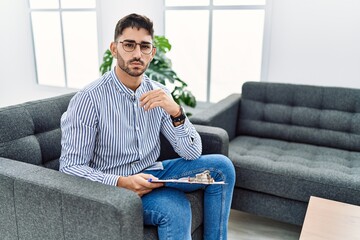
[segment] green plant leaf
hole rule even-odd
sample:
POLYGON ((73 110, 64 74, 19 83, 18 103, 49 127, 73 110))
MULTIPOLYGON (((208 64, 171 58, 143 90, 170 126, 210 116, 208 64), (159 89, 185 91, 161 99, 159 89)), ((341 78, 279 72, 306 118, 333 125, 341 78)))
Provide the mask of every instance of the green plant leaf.
POLYGON ((103 63, 101 64, 99 69, 102 75, 108 71, 111 70, 112 63, 113 59, 113 57, 110 50, 108 49, 107 49, 104 54, 103 57, 103 63))
POLYGON ((168 40, 165 36, 155 36, 154 39, 154 44, 157 49, 157 51, 164 53, 166 53, 170 51, 171 49, 171 45, 168 40))

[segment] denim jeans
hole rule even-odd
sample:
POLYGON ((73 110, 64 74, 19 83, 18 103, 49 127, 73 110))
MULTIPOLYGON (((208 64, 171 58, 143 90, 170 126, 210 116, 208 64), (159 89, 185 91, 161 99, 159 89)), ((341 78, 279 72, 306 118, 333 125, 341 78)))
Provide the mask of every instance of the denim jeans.
POLYGON ((209 169, 212 178, 216 181, 225 181, 226 185, 211 185, 195 184, 173 183, 167 183, 165 187, 156 189, 142 197, 143 208, 144 212, 144 225, 154 225, 158 227, 158 235, 160 240, 191 240, 191 207, 185 193, 204 188, 204 239, 209 240, 226 240, 228 223, 235 179, 235 172, 233 164, 226 156, 216 154, 204 155, 195 160, 185 160, 181 158, 163 161, 164 170, 148 170, 143 172, 151 174, 160 179, 176 179, 189 176, 193 177, 197 174, 209 169))

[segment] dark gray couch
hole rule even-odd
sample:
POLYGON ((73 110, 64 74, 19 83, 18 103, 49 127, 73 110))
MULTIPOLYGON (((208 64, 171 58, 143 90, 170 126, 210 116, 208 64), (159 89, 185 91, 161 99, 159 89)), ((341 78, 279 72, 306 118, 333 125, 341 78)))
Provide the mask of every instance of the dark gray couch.
MULTIPOLYGON (((73 93, 61 96, 22 104, 0 109, 0 239, 24 239, 29 240, 78 239, 99 239, 103 240, 112 239, 122 239, 126 240, 135 239, 158 239, 155 227, 143 226, 142 208, 141 199, 134 193, 128 190, 106 185, 58 172, 60 151, 61 132, 59 128, 61 115, 65 111, 73 93)), ((196 126, 202 138, 203 144, 203 153, 228 153, 228 139, 227 134, 223 129, 200 126, 196 126)), ((187 195, 191 202, 193 217, 192 227, 193 239, 202 239, 203 199, 202 190, 187 195)), ((162 137, 162 150, 160 159, 178 157, 167 141, 162 137)))
POLYGON ((251 213, 298 225, 302 225, 310 195, 360 205, 360 89, 353 89, 258 82, 246 82, 242 88, 242 94, 233 94, 203 112, 197 114, 191 118, 193 123, 220 127, 227 131, 230 139, 229 148, 229 156, 235 166, 237 177, 232 208, 251 213))

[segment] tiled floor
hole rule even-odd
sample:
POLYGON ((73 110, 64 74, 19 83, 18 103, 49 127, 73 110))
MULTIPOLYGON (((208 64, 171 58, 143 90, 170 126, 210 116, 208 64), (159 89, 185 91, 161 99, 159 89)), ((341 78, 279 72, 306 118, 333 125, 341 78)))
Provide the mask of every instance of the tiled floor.
POLYGON ((269 219, 257 216, 234 210, 231 210, 229 223, 228 230, 228 240, 294 240, 298 240, 300 236, 301 227, 276 221, 269 219))

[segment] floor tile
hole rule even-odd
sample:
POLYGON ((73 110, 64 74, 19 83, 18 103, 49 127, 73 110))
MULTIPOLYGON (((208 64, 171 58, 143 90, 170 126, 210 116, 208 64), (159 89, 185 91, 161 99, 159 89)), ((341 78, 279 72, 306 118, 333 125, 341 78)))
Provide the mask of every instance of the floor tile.
POLYGON ((228 230, 228 240, 298 240, 300 236, 301 228, 302 227, 294 225, 280 222, 266 218, 257 216, 239 211, 235 210, 231 210, 229 223, 228 230))

